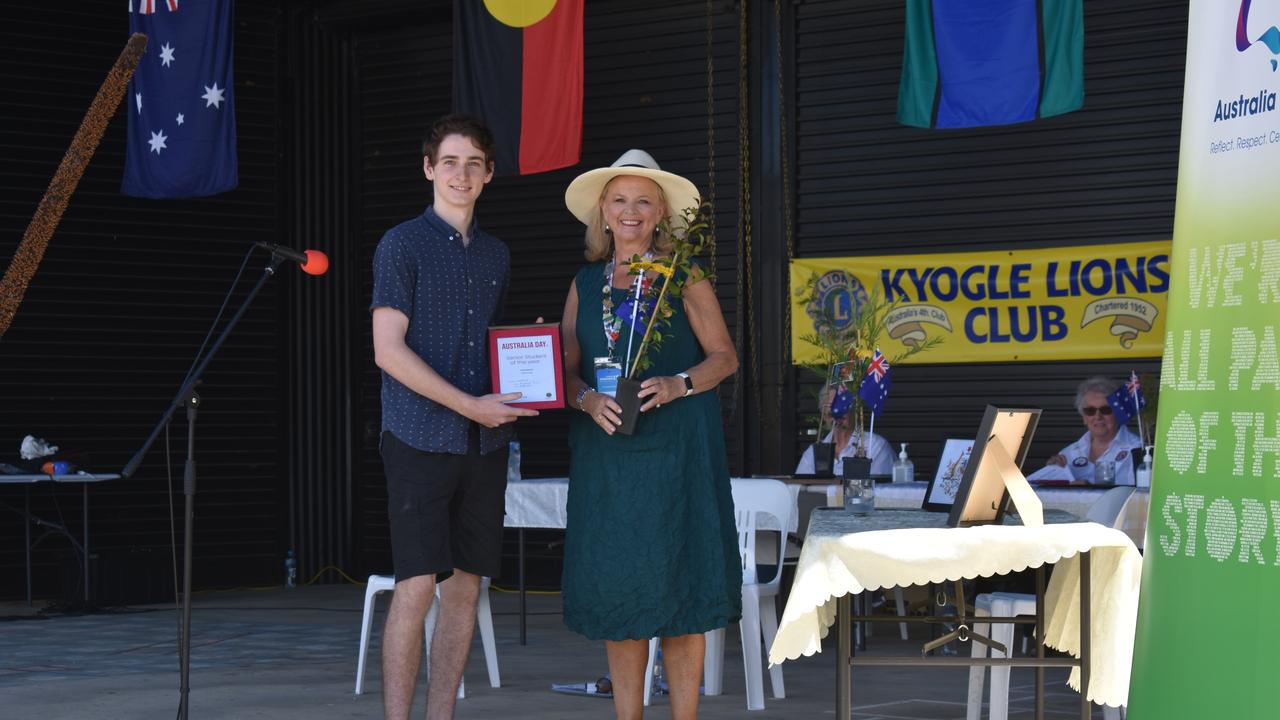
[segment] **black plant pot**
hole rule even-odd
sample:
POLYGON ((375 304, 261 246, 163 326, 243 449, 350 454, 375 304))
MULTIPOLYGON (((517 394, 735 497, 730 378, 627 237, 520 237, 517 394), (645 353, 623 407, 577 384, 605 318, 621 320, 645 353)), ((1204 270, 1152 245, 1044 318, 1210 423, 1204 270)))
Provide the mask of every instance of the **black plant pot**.
POLYGON ((820 477, 825 476, 830 478, 833 474, 834 446, 832 442, 817 442, 813 444, 814 454, 814 475, 820 477))
POLYGON ((871 459, 866 457, 855 457, 844 458, 842 465, 842 479, 861 480, 870 478, 871 459))
POLYGON ((619 378, 614 399, 621 408, 620 418, 622 422, 614 431, 624 435, 632 435, 635 430, 642 402, 638 395, 641 388, 641 381, 627 378, 619 378))

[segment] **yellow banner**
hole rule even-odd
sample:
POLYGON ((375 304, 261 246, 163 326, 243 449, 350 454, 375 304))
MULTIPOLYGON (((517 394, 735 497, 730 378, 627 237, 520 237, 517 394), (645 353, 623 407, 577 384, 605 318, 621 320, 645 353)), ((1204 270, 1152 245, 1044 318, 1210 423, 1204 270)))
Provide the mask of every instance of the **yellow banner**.
POLYGON ((819 361, 817 348, 801 338, 814 333, 819 319, 830 318, 839 328, 848 324, 872 292, 900 301, 886 317, 884 335, 877 341, 887 356, 895 356, 936 336, 942 343, 910 358, 909 363, 989 362, 1160 357, 1163 351, 1163 332, 1169 280, 1170 241, 1010 251, 862 257, 793 259, 790 270, 792 290, 803 289, 815 277, 811 297, 792 296, 792 361, 798 363, 819 361))

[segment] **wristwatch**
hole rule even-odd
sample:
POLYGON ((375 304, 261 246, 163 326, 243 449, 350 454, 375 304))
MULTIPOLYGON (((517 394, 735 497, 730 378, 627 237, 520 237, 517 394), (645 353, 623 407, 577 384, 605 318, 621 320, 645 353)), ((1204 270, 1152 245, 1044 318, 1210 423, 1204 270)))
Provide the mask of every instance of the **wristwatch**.
POLYGON ((677 376, 683 379, 685 390, 683 397, 687 397, 694 393, 694 385, 692 380, 687 372, 682 372, 677 374, 677 376))
POLYGON ((575 404, 579 410, 584 410, 582 403, 587 393, 591 392, 593 389, 589 386, 584 386, 577 394, 575 400, 575 404))

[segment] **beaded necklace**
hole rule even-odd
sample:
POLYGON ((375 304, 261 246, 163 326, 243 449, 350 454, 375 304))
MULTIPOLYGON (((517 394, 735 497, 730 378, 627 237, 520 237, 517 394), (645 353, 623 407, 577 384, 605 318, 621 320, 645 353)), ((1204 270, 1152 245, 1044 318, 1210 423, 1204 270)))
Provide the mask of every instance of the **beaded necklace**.
MULTIPOLYGON (((612 296, 613 285, 612 280, 615 263, 615 257, 611 257, 604 267, 604 279, 602 291, 602 323, 609 351, 610 359, 614 358, 614 350, 616 342, 620 336, 623 319, 615 314, 612 296)), ((651 282, 648 277, 642 274, 640 282, 641 286, 639 294, 634 300, 638 303, 648 290, 651 282)), ((652 251, 647 251, 643 257, 644 262, 651 261, 654 256, 652 251)), ((634 282, 629 292, 634 292, 634 282)))

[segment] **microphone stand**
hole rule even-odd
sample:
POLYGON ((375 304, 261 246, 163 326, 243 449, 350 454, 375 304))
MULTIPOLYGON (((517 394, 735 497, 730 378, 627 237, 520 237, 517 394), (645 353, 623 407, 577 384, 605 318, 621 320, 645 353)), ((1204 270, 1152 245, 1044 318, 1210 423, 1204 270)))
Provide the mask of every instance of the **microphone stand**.
POLYGON ((274 251, 263 273, 205 355, 193 369, 145 442, 121 471, 121 476, 127 478, 134 474, 145 455, 179 407, 185 407, 188 427, 187 440, 187 454, 184 470, 184 533, 181 626, 179 638, 180 670, 180 699, 178 720, 187 720, 189 709, 189 680, 191 639, 191 595, 194 504, 196 481, 196 467, 194 458, 196 421, 200 398, 194 389, 203 373, 216 353, 266 282, 286 258, 274 251))

